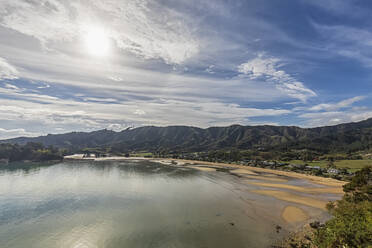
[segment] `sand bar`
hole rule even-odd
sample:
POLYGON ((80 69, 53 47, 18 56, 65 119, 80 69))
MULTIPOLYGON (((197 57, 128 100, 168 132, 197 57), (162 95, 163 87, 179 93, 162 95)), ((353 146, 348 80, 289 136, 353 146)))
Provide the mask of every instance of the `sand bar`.
MULTIPOLYGON (((245 175, 244 178, 258 180, 263 181, 280 182, 288 182, 288 180, 283 178, 275 177, 258 176, 252 175, 245 175)), ((246 182, 251 183, 251 180, 245 180, 246 182)))
POLYGON ((322 188, 306 187, 297 186, 285 184, 265 183, 263 182, 247 182, 250 184, 254 185, 267 187, 280 188, 292 190, 300 192, 314 194, 323 193, 338 194, 342 194, 344 193, 341 187, 324 187, 322 188))
POLYGON ((216 170, 215 168, 200 166, 188 166, 189 168, 193 168, 198 170, 212 172, 212 171, 216 171, 216 170))
MULTIPOLYGON (((268 173, 272 174, 285 176, 295 178, 308 180, 313 182, 314 183, 328 186, 333 187, 343 187, 341 186, 345 184, 348 182, 338 180, 331 178, 327 178, 309 175, 297 173, 295 172, 275 170, 273 169, 269 169, 257 167, 252 167, 234 164, 222 163, 209 162, 203 161, 187 160, 183 160, 177 159, 178 161, 182 161, 188 163, 195 163, 213 166, 213 167, 228 168, 234 168, 251 171, 251 172, 264 173, 268 173)), ((175 160, 173 159, 168 159, 171 160, 175 160)))
POLYGON ((326 210, 326 205, 328 202, 309 197, 299 195, 287 192, 274 190, 252 190, 251 192, 274 197, 280 200, 296 203, 312 207, 318 208, 324 210, 326 210))
POLYGON ((235 169, 230 171, 231 173, 240 174, 256 175, 258 174, 252 171, 253 170, 249 170, 238 168, 240 169, 235 169))
POLYGON ((302 222, 307 220, 309 219, 309 215, 303 210, 300 208, 293 206, 288 206, 284 208, 282 212, 281 217, 288 223, 302 222))

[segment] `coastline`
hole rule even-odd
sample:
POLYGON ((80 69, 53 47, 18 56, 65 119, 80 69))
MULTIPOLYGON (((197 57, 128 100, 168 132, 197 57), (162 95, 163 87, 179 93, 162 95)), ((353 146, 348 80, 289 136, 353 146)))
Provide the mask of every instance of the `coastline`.
POLYGON ((347 182, 331 178, 320 177, 311 175, 303 174, 295 172, 277 170, 257 167, 243 166, 244 165, 232 164, 202 161, 192 160, 173 159, 169 158, 149 158, 150 160, 157 161, 175 161, 180 164, 201 165, 206 165, 223 169, 229 168, 238 169, 242 169, 242 171, 248 171, 245 173, 251 173, 249 172, 256 173, 254 172, 263 173, 268 173, 276 175, 285 176, 295 178, 308 180, 313 182, 319 184, 327 186, 340 187, 347 183, 347 182))
MULTIPOLYGON (((172 164, 173 161, 177 165, 186 165, 195 168, 195 165, 206 165, 208 169, 203 170, 223 169, 233 169, 235 173, 242 174, 247 174, 247 176, 258 176, 259 173, 267 173, 275 175, 308 180, 316 184, 333 187, 341 187, 348 182, 339 180, 332 178, 328 178, 304 174, 289 171, 285 171, 263 168, 246 166, 235 164, 212 162, 193 160, 176 159, 168 158, 157 158, 135 157, 130 157, 114 156, 110 157, 90 158, 84 158, 73 155, 69 156, 65 156, 63 160, 100 161, 141 160, 147 160, 161 163, 172 164)), ((282 181, 281 179, 277 178, 268 179, 268 180, 275 181, 282 181)), ((342 193, 341 191, 338 192, 342 193)))
POLYGON ((199 170, 206 173, 214 173, 217 171, 221 171, 238 176, 241 183, 250 187, 258 187, 247 191, 266 197, 272 197, 285 203, 281 210, 281 219, 291 227, 291 232, 295 233, 310 222, 319 219, 324 220, 326 212, 326 205, 329 201, 327 196, 332 195, 333 199, 341 198, 343 194, 342 187, 346 182, 330 178, 320 177, 292 172, 270 169, 246 166, 235 164, 220 163, 201 161, 166 158, 125 157, 83 158, 69 157, 65 160, 92 161, 113 161, 144 160, 151 161, 172 166, 181 166, 199 170), (307 182, 300 185, 293 185, 296 181, 307 182))

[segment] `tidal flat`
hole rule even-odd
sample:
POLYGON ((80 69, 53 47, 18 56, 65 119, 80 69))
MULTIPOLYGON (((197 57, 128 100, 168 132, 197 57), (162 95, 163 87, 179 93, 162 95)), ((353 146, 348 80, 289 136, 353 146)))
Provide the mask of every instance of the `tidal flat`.
POLYGON ((307 200, 314 198, 321 202, 338 199, 342 195, 320 189, 328 187, 310 180, 282 175, 277 175, 261 171, 247 172, 240 170, 221 171, 215 168, 198 165, 170 164, 144 160, 118 160, 116 161, 68 161, 53 165, 27 166, 17 166, 10 168, 0 168, 0 247, 8 248, 23 247, 37 248, 46 247, 83 248, 156 247, 269 247, 276 241, 281 239, 297 228, 312 220, 321 220, 329 217, 324 208, 307 204, 307 200), (284 197, 277 197, 283 195, 297 195, 302 201, 292 201, 284 197), (310 192, 301 188, 317 189, 310 192))

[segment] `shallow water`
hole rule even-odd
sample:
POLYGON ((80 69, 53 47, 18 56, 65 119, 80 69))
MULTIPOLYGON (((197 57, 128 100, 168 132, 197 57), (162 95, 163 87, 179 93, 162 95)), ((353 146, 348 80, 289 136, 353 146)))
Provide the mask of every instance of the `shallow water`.
POLYGON ((46 248, 61 247, 65 248, 178 247, 269 247, 272 242, 286 234, 285 225, 280 218, 280 211, 286 204, 276 199, 249 193, 248 187, 255 187, 240 183, 238 178, 223 172, 202 172, 195 169, 163 165, 147 161, 114 162, 66 162, 51 166, 35 165, 30 169, 26 166, 14 166, 10 169, 0 169, 0 248, 46 248), (275 233, 277 223, 284 227, 280 233, 275 233))

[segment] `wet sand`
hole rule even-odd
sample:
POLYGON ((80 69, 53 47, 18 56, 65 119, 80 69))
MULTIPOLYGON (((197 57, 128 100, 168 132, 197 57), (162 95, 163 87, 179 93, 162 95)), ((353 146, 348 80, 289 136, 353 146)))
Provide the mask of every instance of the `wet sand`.
POLYGON ((276 190, 252 190, 251 192, 263 195, 271 196, 277 199, 289 202, 291 202, 308 206, 321 209, 326 211, 326 204, 329 202, 313 198, 300 195, 288 192, 276 190))
MULTIPOLYGON (((275 182, 288 182, 288 179, 281 178, 277 177, 259 176, 253 176, 247 175, 244 177, 248 179, 268 181, 275 182)), ((246 180, 247 182, 251 182, 251 180, 246 180)))
POLYGON ((249 170, 238 168, 240 169, 236 169, 229 171, 232 173, 237 174, 241 174, 254 175, 258 175, 258 174, 251 170, 249 170))
POLYGON ((188 166, 189 168, 193 168, 198 170, 211 172, 212 171, 216 171, 216 169, 214 168, 209 167, 195 166, 188 166))
POLYGON ((291 185, 285 184, 266 183, 262 182, 247 182, 251 184, 259 186, 277 188, 287 189, 299 192, 314 194, 324 193, 335 194, 343 194, 343 192, 342 188, 338 187, 326 187, 318 188, 304 187, 291 185))
POLYGON ((288 206, 284 208, 282 212, 281 217, 288 223, 303 222, 309 219, 310 218, 308 214, 302 209, 294 206, 288 206))
POLYGON ((215 163, 199 161, 179 160, 168 160, 178 163, 176 164, 206 171, 214 171, 219 168, 224 169, 233 175, 240 175, 239 180, 243 183, 249 185, 258 186, 258 189, 246 189, 253 193, 277 199, 289 203, 294 203, 298 206, 291 205, 287 205, 282 209, 281 217, 285 222, 290 224, 301 225, 312 219, 323 218, 326 211, 326 204, 330 201, 327 199, 336 199, 341 197, 343 193, 342 186, 345 182, 329 178, 325 178, 291 172, 268 169, 231 164, 215 163), (210 166, 211 170, 207 170, 205 166, 210 166))
MULTIPOLYGON (((211 162, 201 161, 190 160, 174 159, 159 159, 163 161, 174 161, 185 164, 202 165, 207 165, 219 168, 241 169, 240 172, 247 171, 255 173, 268 173, 276 175, 285 176, 295 178, 308 180, 314 183, 332 187, 342 187, 346 182, 338 180, 331 178, 327 178, 315 176, 293 172, 276 170, 257 167, 252 167, 234 164, 222 163, 211 162)), ((154 159, 152 160, 157 161, 158 159, 154 159)))

